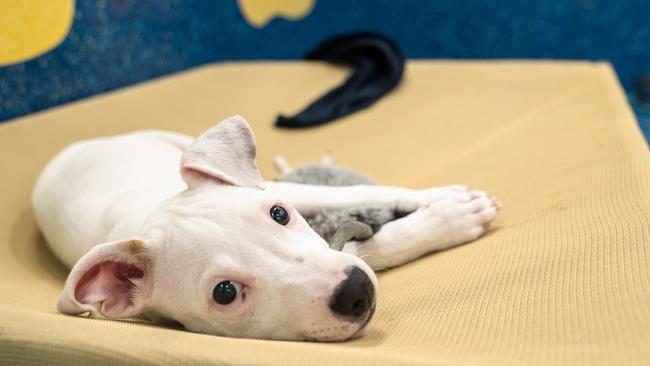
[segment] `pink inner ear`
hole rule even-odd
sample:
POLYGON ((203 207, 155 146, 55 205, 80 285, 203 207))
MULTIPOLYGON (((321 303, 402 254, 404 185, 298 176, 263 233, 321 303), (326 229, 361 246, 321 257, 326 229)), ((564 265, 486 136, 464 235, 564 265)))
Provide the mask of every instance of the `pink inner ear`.
POLYGON ((135 265, 121 262, 107 261, 95 265, 88 270, 78 282, 75 291, 75 298, 81 303, 89 304, 100 303, 99 309, 101 314, 106 315, 120 312, 133 305, 133 291, 135 287, 131 280, 143 278, 145 272, 135 265))

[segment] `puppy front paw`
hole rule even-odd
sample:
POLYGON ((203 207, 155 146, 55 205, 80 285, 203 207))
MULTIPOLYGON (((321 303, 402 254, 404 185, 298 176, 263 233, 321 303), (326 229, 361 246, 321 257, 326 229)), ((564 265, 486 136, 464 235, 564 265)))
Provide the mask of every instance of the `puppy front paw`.
POLYGON ((433 250, 441 250, 477 239, 487 231, 496 217, 501 205, 495 198, 485 192, 453 187, 445 197, 436 199, 423 206, 412 214, 412 226, 418 234, 430 240, 433 250))
POLYGON ((447 198, 453 195, 461 193, 468 192, 469 188, 465 186, 461 185, 450 185, 448 186, 444 186, 422 189, 418 190, 416 194, 416 200, 420 208, 426 207, 433 202, 439 201, 447 198))

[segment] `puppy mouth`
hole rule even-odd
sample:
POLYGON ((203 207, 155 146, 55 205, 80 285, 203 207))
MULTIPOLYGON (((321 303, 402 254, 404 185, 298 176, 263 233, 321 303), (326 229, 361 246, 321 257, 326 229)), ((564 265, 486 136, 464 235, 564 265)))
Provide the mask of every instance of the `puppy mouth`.
POLYGON ((365 331, 372 319, 374 315, 376 308, 376 304, 373 304, 366 318, 361 324, 357 331, 348 338, 348 339, 352 339, 357 338, 362 335, 364 331, 365 331))
MULTIPOLYGON (((320 335, 321 331, 309 331, 306 335, 302 340, 317 342, 342 342, 354 339, 360 337, 367 328, 373 317, 377 306, 373 304, 364 320, 360 324, 356 331, 351 335, 344 338, 339 334, 321 334, 320 335)), ((347 324, 344 328, 348 328, 347 324)), ((358 324, 358 322, 353 322, 358 324)))

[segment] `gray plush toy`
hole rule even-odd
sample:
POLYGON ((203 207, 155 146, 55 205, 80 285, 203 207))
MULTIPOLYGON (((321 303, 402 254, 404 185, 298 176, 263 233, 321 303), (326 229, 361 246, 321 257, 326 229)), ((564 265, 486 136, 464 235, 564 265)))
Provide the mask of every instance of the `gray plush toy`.
MULTIPOLYGON (((341 250, 346 242, 353 240, 365 240, 371 237, 386 223, 405 216, 416 210, 416 206, 397 202, 393 203, 365 205, 352 207, 322 209, 305 216, 306 221, 314 230, 329 243, 332 249, 341 250)), ((334 186, 373 185, 374 181, 370 178, 362 174, 340 166, 335 165, 333 156, 327 155, 318 163, 306 164, 292 169, 284 157, 279 156, 274 159, 275 168, 280 174, 279 181, 305 184, 334 186)))

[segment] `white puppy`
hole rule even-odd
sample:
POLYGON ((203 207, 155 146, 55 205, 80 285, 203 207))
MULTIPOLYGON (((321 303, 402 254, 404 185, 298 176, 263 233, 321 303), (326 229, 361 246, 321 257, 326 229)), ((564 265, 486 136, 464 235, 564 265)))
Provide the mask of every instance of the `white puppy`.
POLYGON ((53 252, 72 269, 58 303, 61 313, 119 318, 136 317, 176 321, 192 331, 228 336, 294 340, 344 340, 362 334, 374 314, 377 283, 373 270, 397 266, 428 253, 473 240, 483 234, 497 213, 497 204, 484 193, 455 186, 421 190, 374 186, 330 187, 264 182, 255 165, 255 143, 252 131, 243 118, 236 116, 223 121, 197 138, 161 131, 147 131, 74 143, 54 158, 39 178, 32 198, 37 220, 53 252), (341 253, 328 248, 327 243, 310 228, 300 214, 319 208, 355 205, 372 202, 410 202, 420 207, 416 212, 385 225, 375 236, 364 242, 348 242, 341 253))

